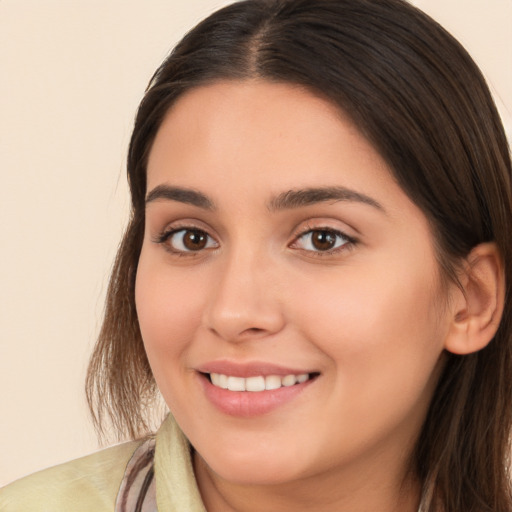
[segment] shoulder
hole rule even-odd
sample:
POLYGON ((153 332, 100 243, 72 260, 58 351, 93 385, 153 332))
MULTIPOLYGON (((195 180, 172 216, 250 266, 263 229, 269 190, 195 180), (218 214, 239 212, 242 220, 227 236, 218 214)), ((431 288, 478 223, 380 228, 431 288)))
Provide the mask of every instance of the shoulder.
POLYGON ((44 470, 16 481, 0 490, 0 511, 5 512, 62 512, 66 511, 81 512, 104 512, 114 510, 116 497, 128 462, 142 441, 133 441, 102 450, 91 455, 44 470))

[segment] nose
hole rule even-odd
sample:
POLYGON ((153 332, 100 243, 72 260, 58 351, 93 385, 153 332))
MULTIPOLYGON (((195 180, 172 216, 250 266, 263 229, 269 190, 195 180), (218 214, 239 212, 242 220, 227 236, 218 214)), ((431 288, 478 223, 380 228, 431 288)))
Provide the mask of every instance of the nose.
POLYGON ((212 332, 217 336, 229 342, 238 342, 262 338, 279 332, 284 327, 284 315, 278 298, 279 288, 275 267, 263 258, 246 250, 244 253, 234 253, 219 264, 217 278, 204 313, 204 323, 208 330, 212 332))

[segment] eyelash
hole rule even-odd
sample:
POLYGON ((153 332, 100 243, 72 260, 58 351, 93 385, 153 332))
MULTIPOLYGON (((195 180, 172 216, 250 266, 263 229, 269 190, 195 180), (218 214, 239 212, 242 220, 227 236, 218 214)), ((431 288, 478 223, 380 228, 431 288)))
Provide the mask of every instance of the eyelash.
POLYGON ((341 231, 330 227, 316 226, 305 226, 307 227, 295 235, 294 240, 290 246, 293 247, 302 238, 308 236, 312 237, 314 233, 322 233, 343 239, 343 242, 338 246, 330 249, 322 250, 314 250, 302 249, 310 255, 314 257, 328 257, 349 249, 354 247, 357 243, 357 240, 341 231))
POLYGON ((162 232, 152 241, 158 244, 162 244, 167 251, 179 257, 187 257, 196 256, 205 249, 210 249, 213 247, 207 247, 197 250, 183 250, 174 248, 167 242, 175 235, 181 232, 186 233, 193 233, 205 235, 207 236, 209 240, 215 240, 205 230, 190 225, 188 226, 179 226, 162 232))
MULTIPOLYGON (((154 244, 155 243, 164 245, 165 249, 178 257, 195 256, 206 249, 218 248, 218 244, 213 237, 204 230, 193 226, 179 226, 162 232, 153 239, 154 244), (211 247, 206 246, 197 250, 185 250, 173 248, 168 242, 172 237, 182 231, 184 235, 188 232, 204 235, 210 240, 214 240, 216 245, 215 247, 211 247)), ((330 249, 322 250, 298 249, 308 253, 314 257, 327 257, 349 249, 357 244, 357 240, 341 231, 328 227, 316 227, 309 226, 294 235, 294 241, 288 246, 293 248, 301 239, 307 236, 311 236, 315 233, 325 233, 335 237, 343 239, 343 243, 336 247, 330 249)))

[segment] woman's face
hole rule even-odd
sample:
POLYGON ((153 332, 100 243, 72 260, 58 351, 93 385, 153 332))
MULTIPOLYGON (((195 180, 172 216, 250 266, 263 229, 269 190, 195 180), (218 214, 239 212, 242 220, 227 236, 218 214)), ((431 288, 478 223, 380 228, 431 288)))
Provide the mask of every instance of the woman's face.
POLYGON ((229 481, 243 483, 281 483, 328 473, 365 474, 402 469, 422 425, 439 371, 441 352, 450 327, 446 286, 442 286, 427 219, 398 186, 382 158, 352 124, 333 105, 293 85, 229 81, 194 89, 177 101, 160 127, 149 157, 146 228, 136 282, 136 306, 146 350, 157 384, 179 425, 213 473, 229 481))

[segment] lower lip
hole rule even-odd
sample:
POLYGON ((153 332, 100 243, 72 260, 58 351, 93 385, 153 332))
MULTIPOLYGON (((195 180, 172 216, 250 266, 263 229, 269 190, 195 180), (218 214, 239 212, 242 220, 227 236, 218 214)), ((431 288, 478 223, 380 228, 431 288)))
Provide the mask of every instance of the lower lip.
POLYGON ((242 392, 230 391, 213 385, 208 378, 204 374, 200 374, 200 379, 206 396, 212 404, 222 412, 228 415, 247 418, 261 415, 269 413, 291 401, 300 394, 315 381, 317 376, 302 383, 294 384, 293 386, 283 387, 277 389, 257 392, 252 392, 246 391, 242 392))

